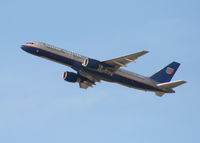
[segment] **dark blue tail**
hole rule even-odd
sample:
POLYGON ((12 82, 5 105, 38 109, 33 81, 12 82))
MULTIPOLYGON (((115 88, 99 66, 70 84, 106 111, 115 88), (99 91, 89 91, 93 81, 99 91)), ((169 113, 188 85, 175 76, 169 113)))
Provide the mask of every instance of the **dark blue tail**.
POLYGON ((155 74, 150 77, 152 79, 157 82, 162 83, 171 81, 172 77, 173 77, 177 70, 180 65, 180 63, 174 62, 172 62, 172 63, 168 65, 159 71, 155 73, 155 74))

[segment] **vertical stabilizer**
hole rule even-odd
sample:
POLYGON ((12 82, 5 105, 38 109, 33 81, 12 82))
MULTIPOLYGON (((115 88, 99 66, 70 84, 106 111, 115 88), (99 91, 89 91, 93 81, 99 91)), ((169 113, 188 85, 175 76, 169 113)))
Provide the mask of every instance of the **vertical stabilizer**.
POLYGON ((150 78, 155 81, 159 83, 162 83, 171 81, 172 77, 173 77, 177 70, 180 65, 180 63, 174 62, 172 62, 172 63, 168 65, 151 76, 150 78))

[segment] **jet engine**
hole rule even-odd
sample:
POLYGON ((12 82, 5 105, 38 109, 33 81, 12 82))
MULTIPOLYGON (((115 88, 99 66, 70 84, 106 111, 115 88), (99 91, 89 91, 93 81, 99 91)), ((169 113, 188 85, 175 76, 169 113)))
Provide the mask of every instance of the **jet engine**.
POLYGON ((86 67, 97 70, 97 69, 102 68, 102 65, 100 61, 89 58, 87 58, 83 61, 82 65, 85 67, 86 67))
POLYGON ((78 81, 79 76, 75 73, 66 71, 66 72, 63 73, 62 76, 64 80, 70 82, 74 83, 78 81))

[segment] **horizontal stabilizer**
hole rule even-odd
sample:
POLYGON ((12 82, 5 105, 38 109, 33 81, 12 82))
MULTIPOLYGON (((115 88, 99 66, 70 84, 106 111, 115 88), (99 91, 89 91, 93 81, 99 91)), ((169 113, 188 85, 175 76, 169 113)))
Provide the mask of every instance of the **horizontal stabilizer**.
MULTIPOLYGON (((157 84, 157 86, 166 90, 167 89, 168 91, 168 89, 173 91, 174 92, 172 88, 174 88, 183 84, 187 82, 186 81, 180 80, 178 81, 167 82, 165 83, 157 84)), ((162 92, 155 92, 156 95, 161 97, 162 96, 166 93, 162 92)))
POLYGON ((181 85, 185 83, 186 83, 186 81, 180 80, 178 81, 167 82, 165 83, 157 84, 158 87, 166 88, 167 89, 171 89, 181 85))

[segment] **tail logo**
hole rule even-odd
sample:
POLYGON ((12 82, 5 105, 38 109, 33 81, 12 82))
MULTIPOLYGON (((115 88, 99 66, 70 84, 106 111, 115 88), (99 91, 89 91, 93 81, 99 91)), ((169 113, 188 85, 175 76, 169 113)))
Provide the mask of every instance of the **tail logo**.
POLYGON ((173 74, 174 70, 173 68, 167 67, 166 72, 166 73, 170 75, 173 74))

